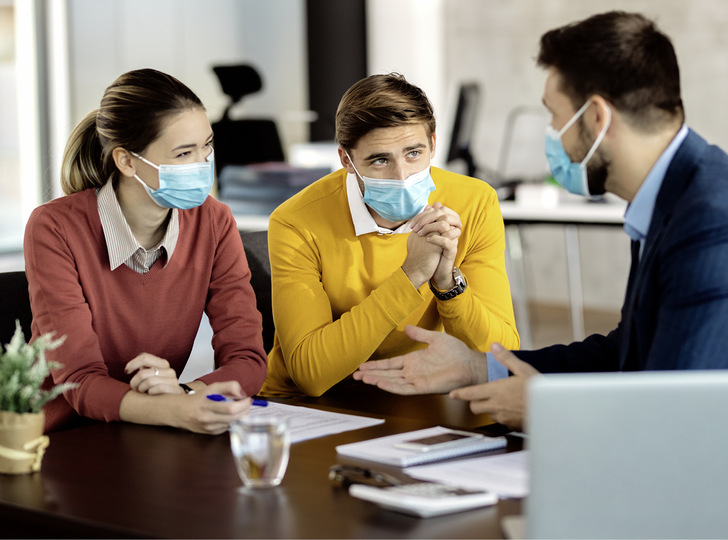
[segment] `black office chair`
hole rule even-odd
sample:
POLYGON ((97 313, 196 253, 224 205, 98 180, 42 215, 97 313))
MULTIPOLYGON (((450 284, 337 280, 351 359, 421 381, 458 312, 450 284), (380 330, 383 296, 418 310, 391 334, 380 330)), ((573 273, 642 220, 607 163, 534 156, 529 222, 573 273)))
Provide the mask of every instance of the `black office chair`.
POLYGON ((458 98, 452 128, 451 138, 446 159, 448 164, 460 159, 464 162, 467 176, 475 177, 480 172, 471 151, 474 127, 481 95, 479 83, 474 82, 460 84, 458 91, 458 98))
POLYGON ((232 119, 229 112, 243 97, 262 90, 262 80, 256 69, 246 64, 239 65, 216 66, 212 68, 220 82, 222 90, 231 99, 219 121, 212 124, 215 140, 215 158, 218 176, 226 165, 245 165, 255 163, 284 161, 284 152, 275 122, 267 118, 248 118, 232 119))
POLYGON ((0 273, 0 345, 4 346, 9 343, 16 329, 16 320, 19 320, 26 339, 30 341, 32 316, 28 288, 28 282, 24 271, 0 273))
POLYGON ((253 232, 244 232, 240 233, 251 274, 251 284, 256 295, 256 303, 263 319, 263 340, 265 349, 268 353, 273 346, 274 326, 272 311, 271 284, 271 273, 267 239, 267 231, 257 231, 253 232))

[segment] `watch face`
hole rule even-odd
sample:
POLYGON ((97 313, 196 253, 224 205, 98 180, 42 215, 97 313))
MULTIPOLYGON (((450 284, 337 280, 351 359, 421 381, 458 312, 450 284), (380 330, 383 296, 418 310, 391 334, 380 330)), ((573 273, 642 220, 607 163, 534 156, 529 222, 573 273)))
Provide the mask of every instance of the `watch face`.
POLYGON ((458 285, 464 285, 466 282, 464 276, 458 267, 454 267, 452 271, 453 278, 455 281, 457 286, 458 285))

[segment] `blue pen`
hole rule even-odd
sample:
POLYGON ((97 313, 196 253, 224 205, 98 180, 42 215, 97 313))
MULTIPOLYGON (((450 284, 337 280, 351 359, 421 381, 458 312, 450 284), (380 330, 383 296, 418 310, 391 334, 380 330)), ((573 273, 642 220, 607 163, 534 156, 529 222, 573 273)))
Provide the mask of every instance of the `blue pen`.
MULTIPOLYGON (((220 402, 228 402, 233 400, 225 396, 218 394, 211 394, 206 396, 209 400, 220 402)), ((264 407, 268 405, 268 401, 255 398, 252 399, 252 405, 257 406, 264 407)))

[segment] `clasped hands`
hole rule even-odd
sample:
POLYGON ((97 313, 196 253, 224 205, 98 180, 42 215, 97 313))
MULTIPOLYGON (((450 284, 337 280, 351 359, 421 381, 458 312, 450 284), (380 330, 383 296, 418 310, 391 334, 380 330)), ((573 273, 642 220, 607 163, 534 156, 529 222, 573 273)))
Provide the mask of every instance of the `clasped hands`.
POLYGON ((401 267, 414 286, 418 289, 430 279, 439 290, 448 290, 455 285, 452 275, 452 270, 457 252, 458 241, 462 228, 462 224, 458 214, 436 201, 432 206, 428 206, 410 221, 411 232, 407 241, 407 256, 401 267))
POLYGON ((448 393, 451 398, 469 401, 471 411, 476 414, 488 413, 493 420, 515 429, 523 429, 526 409, 526 384, 529 378, 539 373, 535 368, 519 359, 512 353, 495 342, 489 351, 513 374, 505 379, 488 382, 488 375, 486 355, 468 348, 461 340, 442 332, 432 331, 409 325, 404 330, 412 340, 427 344, 426 348, 393 358, 364 362, 353 375, 353 378, 390 392, 403 395, 448 393))

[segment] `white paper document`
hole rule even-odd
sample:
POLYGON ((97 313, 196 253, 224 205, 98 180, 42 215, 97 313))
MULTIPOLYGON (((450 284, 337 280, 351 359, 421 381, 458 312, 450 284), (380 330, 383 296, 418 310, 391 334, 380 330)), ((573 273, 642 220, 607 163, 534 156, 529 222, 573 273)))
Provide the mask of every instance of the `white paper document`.
POLYGON ((471 489, 484 489, 497 493, 501 497, 507 498, 511 497, 520 498, 528 495, 528 473, 527 450, 502 454, 464 459, 436 464, 425 465, 407 468, 404 472, 417 479, 443 483, 471 489))
POLYGON ((332 412, 306 407, 283 404, 270 401, 266 407, 252 405, 250 414, 258 416, 273 415, 287 419, 291 430, 291 443, 293 443, 337 433, 364 428, 383 423, 383 419, 372 418, 332 412))

